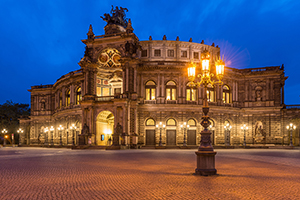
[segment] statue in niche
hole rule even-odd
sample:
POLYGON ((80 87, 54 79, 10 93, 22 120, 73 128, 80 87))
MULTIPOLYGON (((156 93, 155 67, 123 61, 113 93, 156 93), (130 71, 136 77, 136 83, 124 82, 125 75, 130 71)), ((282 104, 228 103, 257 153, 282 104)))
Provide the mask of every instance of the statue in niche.
POLYGON ((256 93, 256 99, 257 101, 261 101, 261 90, 256 90, 255 95, 256 93))
POLYGON ((41 110, 45 110, 45 101, 42 101, 41 104, 41 110))
POLYGON ((261 121, 257 121, 259 122, 256 122, 255 129, 255 136, 263 136, 263 125, 261 121))

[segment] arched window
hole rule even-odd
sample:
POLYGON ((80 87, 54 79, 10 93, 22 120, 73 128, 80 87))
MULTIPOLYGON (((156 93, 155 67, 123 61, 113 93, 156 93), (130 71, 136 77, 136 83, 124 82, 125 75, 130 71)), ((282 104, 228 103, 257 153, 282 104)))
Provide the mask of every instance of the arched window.
POLYGON ((168 119, 167 122, 167 126, 176 126, 176 121, 175 120, 171 118, 172 119, 168 119))
POLYGON ((176 100, 176 83, 173 81, 168 81, 166 85, 166 100, 176 100))
POLYGON ((76 97, 75 95, 76 105, 79 105, 79 102, 82 100, 81 87, 78 87, 76 91, 76 95, 75 93, 76 97))
POLYGON ((155 100, 156 92, 156 86, 155 82, 151 81, 148 81, 146 84, 145 88, 146 90, 146 100, 155 100))
POLYGON ((190 126, 196 126, 196 123, 194 119, 189 119, 187 124, 190 126))
POLYGON ((63 107, 62 106, 62 94, 63 93, 59 92, 59 108, 63 107))
POLYGON ((215 102, 215 93, 214 88, 210 83, 207 87, 207 101, 210 102, 215 102))
POLYGON ((196 88, 192 88, 187 85, 186 94, 186 100, 189 101, 196 101, 197 92, 196 88))
POLYGON ((146 126, 155 126, 155 121, 154 120, 150 118, 150 120, 149 118, 146 122, 146 126))
POLYGON ((70 106, 70 91, 69 89, 66 93, 66 106, 70 106))
POLYGON ((230 90, 228 86, 226 85, 224 85, 223 88, 223 100, 222 98, 223 102, 224 103, 231 103, 230 94, 230 90))

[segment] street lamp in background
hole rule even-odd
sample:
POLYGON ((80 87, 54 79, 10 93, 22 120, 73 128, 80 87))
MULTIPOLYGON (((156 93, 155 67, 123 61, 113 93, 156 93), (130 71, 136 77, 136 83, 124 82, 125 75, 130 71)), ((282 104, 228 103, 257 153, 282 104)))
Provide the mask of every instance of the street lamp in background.
POLYGON ((60 146, 62 146, 62 133, 63 129, 64 129, 62 125, 58 125, 60 126, 57 128, 60 134, 60 146))
POLYGON ((50 128, 50 133, 52 137, 51 138, 51 145, 54 145, 53 138, 54 133, 54 129, 52 125, 50 128))
POLYGON ((225 142, 225 146, 230 146, 230 133, 232 126, 228 125, 230 124, 228 123, 224 126, 225 134, 225 138, 224 136, 225 142))
POLYGON ((215 66, 216 70, 213 74, 211 70, 210 59, 210 55, 208 51, 204 50, 201 54, 202 66, 201 64, 202 71, 201 69, 201 73, 196 76, 202 79, 199 81, 195 81, 196 75, 196 66, 193 62, 189 64, 188 69, 189 86, 191 88, 203 85, 204 91, 203 105, 202 109, 204 114, 201 124, 204 128, 201 132, 201 138, 200 145, 197 152, 195 152, 197 156, 197 167, 195 171, 195 175, 214 175, 218 172, 215 168, 215 157, 216 153, 213 148, 211 144, 211 133, 208 129, 210 123, 208 114, 209 108, 207 98, 207 88, 209 84, 215 84, 222 85, 222 79, 224 75, 224 71, 225 63, 220 59, 215 61, 215 66), (215 74, 218 80, 219 81, 215 81, 211 79, 215 74))
POLYGON ((162 124, 162 122, 160 122, 159 125, 156 125, 156 128, 160 130, 159 144, 159 146, 162 146, 162 133, 161 133, 163 128, 165 128, 165 125, 162 124))
POLYGON ((7 145, 6 144, 6 142, 7 136, 5 135, 7 132, 7 130, 5 128, 2 130, 2 134, 4 134, 4 139, 3 146, 7 145))
POLYGON ((286 127, 288 131, 289 129, 290 131, 290 146, 293 146, 292 137, 293 130, 297 129, 296 128, 295 124, 294 126, 293 123, 289 123, 291 124, 286 127))
POLYGON ((48 145, 48 132, 49 130, 47 126, 45 129, 44 127, 45 137, 45 145, 48 145))
POLYGON ((184 122, 184 124, 180 126, 183 131, 184 135, 183 146, 187 146, 186 141, 186 131, 187 131, 189 127, 190 126, 186 124, 188 123, 184 122))
POLYGON ((247 129, 248 131, 248 128, 245 123, 242 127, 241 125, 241 130, 245 131, 244 132, 244 141, 243 144, 245 148, 246 146, 246 133, 245 135, 246 131, 247 129))
POLYGON ((19 135, 19 147, 21 144, 21 139, 20 134, 24 132, 23 131, 20 127, 17 131, 17 132, 19 135))
POLYGON ((75 138, 74 134, 76 128, 78 128, 74 125, 76 124, 71 124, 73 125, 69 128, 72 130, 72 144, 74 147, 75 143, 75 139, 74 136, 75 138))

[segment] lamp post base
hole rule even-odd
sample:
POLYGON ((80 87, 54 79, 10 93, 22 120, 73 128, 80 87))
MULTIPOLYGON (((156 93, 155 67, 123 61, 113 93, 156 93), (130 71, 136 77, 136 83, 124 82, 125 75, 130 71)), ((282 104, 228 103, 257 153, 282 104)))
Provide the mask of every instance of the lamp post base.
POLYGON ((217 170, 215 168, 215 156, 217 152, 213 151, 198 151, 194 153, 197 155, 197 167, 195 170, 195 175, 200 175, 204 176, 215 175, 217 174, 217 170))

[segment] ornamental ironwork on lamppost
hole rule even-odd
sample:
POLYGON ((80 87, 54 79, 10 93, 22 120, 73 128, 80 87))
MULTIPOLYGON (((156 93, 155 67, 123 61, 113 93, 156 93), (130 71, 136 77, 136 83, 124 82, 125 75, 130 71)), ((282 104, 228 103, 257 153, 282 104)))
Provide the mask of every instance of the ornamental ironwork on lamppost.
POLYGON ((64 129, 62 125, 58 125, 60 126, 57 128, 60 134, 60 146, 62 146, 62 133, 63 129, 64 129))
POLYGON ((242 127, 241 125, 241 130, 245 131, 244 132, 244 141, 243 144, 245 148, 246 146, 246 130, 248 130, 248 125, 247 127, 245 123, 242 127))
POLYGON ((8 131, 4 128, 2 131, 3 137, 4 137, 3 146, 6 146, 6 142, 7 136, 5 135, 7 132, 8 131))
POLYGON ((19 147, 21 144, 21 139, 20 134, 24 132, 23 131, 20 127, 17 131, 17 132, 19 135, 19 147))
POLYGON ((160 130, 159 144, 159 146, 162 146, 162 129, 165 128, 165 125, 161 123, 163 122, 160 122, 159 125, 156 125, 156 128, 160 130))
POLYGON ((208 129, 210 123, 208 114, 209 110, 209 107, 207 99, 207 88, 210 83, 212 85, 217 84, 222 85, 222 79, 224 75, 224 69, 225 63, 220 59, 215 62, 216 72, 212 74, 210 60, 210 55, 208 51, 204 50, 201 54, 202 65, 201 66, 201 73, 196 76, 200 78, 200 81, 195 81, 196 75, 196 66, 193 62, 189 64, 188 69, 189 86, 191 88, 203 85, 204 91, 203 105, 202 109, 204 114, 201 124, 205 129, 201 132, 201 138, 200 145, 197 152, 195 152, 197 156, 197 167, 195 171, 195 175, 215 175, 217 171, 215 168, 215 156, 216 152, 213 149, 211 142, 211 133, 208 129), (217 81, 211 79, 215 74, 217 78, 217 81))
POLYGON ((73 147, 75 144, 75 133, 74 133, 76 128, 78 128, 74 125, 76 124, 71 124, 73 125, 69 128, 72 130, 72 143, 73 147))
POLYGON ((224 138, 225 142, 225 146, 230 146, 230 133, 232 126, 228 125, 230 124, 228 122, 224 127, 225 133, 225 137, 224 138))
POLYGON ((45 139, 45 143, 44 141, 45 145, 48 145, 48 132, 49 130, 47 126, 45 129, 44 127, 45 139))
POLYGON ((294 126, 293 123, 289 123, 291 124, 286 127, 288 131, 289 129, 290 131, 290 146, 293 146, 292 137, 293 130, 297 129, 296 128, 295 124, 294 126))
POLYGON ((184 122, 184 124, 180 126, 183 131, 184 135, 183 146, 187 146, 186 139, 186 131, 187 131, 189 127, 190 126, 186 124, 188 123, 184 122))
POLYGON ((51 145, 54 145, 53 139, 54 135, 53 137, 54 133, 54 127, 52 126, 50 127, 51 141, 51 145))

